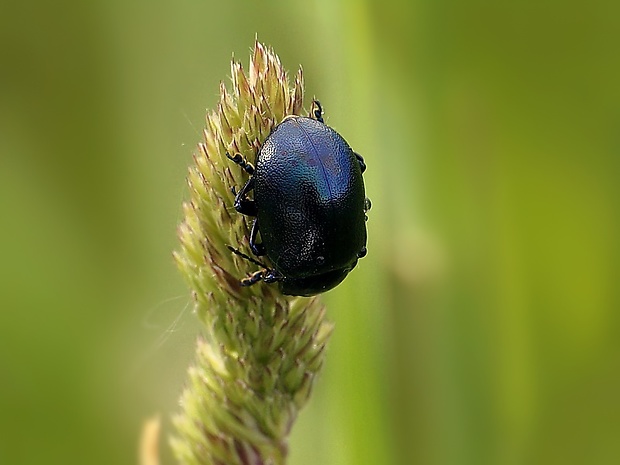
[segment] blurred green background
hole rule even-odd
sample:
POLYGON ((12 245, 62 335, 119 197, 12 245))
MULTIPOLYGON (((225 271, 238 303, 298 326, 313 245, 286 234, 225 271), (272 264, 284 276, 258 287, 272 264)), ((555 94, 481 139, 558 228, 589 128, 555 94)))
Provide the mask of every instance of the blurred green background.
MULTIPOLYGON (((620 162, 620 9, 617 2, 383 1, 119 1, 61 2, 2 2, 0 12, 0 464, 133 464, 142 421, 159 411, 168 432, 200 325, 191 311, 188 291, 171 261, 185 190, 184 178, 195 144, 200 141, 205 110, 216 103, 219 81, 228 79, 231 54, 246 64, 255 36, 275 49, 291 72, 304 65, 308 95, 320 97, 328 120, 367 161, 366 189, 373 202, 369 224, 369 255, 339 288, 324 297, 336 326, 325 369, 309 406, 302 412, 291 438, 290 465, 537 464, 620 464, 620 303, 618 287, 618 210, 620 162)), ((165 463, 174 463, 164 447, 165 463)))

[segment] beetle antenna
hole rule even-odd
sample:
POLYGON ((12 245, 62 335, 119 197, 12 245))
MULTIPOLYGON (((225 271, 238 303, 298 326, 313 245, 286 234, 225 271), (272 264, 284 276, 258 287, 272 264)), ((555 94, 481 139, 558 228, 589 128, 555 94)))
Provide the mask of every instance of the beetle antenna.
POLYGON ((270 269, 265 264, 249 256, 237 249, 229 245, 227 245, 227 247, 230 251, 239 256, 253 263, 266 269, 270 269))

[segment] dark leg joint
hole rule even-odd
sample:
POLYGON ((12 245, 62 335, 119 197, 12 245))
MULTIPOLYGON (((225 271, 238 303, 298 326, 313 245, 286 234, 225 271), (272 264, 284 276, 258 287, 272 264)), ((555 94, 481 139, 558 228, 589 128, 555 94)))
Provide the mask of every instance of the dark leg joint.
POLYGON ((227 151, 226 153, 226 157, 238 165, 243 169, 250 175, 254 175, 254 166, 246 160, 243 157, 240 153, 236 153, 233 157, 227 151))
POLYGON ((242 286, 246 287, 251 286, 262 280, 263 280, 263 275, 265 271, 266 270, 259 270, 259 271, 252 273, 249 277, 245 278, 240 281, 241 286, 242 286))
POLYGON ((366 169, 366 165, 362 156, 357 153, 354 152, 355 155, 359 163, 361 170, 362 173, 364 173, 366 169))
POLYGON ((322 123, 324 123, 323 116, 322 118, 323 113, 323 110, 321 105, 319 101, 315 99, 312 102, 312 104, 310 113, 309 117, 314 119, 322 123))
POLYGON ((244 198, 236 198, 234 203, 234 207, 236 211, 242 214, 249 216, 255 217, 258 212, 255 202, 252 200, 244 198))
POLYGON ((265 246, 261 243, 256 242, 259 230, 258 219, 255 219, 252 225, 249 244, 252 251, 256 256, 262 256, 266 254, 265 246))

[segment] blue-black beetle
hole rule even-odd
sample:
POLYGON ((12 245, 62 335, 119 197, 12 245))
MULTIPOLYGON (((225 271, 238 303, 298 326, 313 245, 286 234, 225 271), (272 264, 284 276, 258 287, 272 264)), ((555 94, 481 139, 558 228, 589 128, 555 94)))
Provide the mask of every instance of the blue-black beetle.
POLYGON ((234 207, 240 213, 255 217, 250 236, 250 248, 256 256, 266 255, 273 266, 269 267, 231 247, 231 251, 263 267, 240 282, 247 287, 261 280, 267 283, 278 282, 282 293, 289 295, 309 296, 324 292, 337 286, 356 265, 358 260, 366 254, 366 212, 370 207, 370 201, 366 198, 362 174, 366 168, 363 160, 336 131, 324 124, 320 103, 314 100, 310 117, 289 115, 273 129, 258 153, 255 168, 239 154, 226 155, 250 174, 249 180, 235 196, 234 207), (253 190, 253 199, 247 196, 253 190), (256 241, 260 232, 261 243, 256 241))

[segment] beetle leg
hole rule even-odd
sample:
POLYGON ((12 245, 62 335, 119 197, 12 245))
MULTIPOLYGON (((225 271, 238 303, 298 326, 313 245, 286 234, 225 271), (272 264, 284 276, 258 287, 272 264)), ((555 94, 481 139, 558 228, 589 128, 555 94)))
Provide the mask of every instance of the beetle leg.
POLYGON ((313 99, 309 117, 318 121, 322 123, 324 123, 323 116, 322 118, 323 112, 323 111, 322 107, 320 103, 317 99, 313 99))
POLYGON ((362 156, 359 154, 355 152, 354 153, 360 165, 361 171, 363 174, 366 169, 366 165, 362 156))
POLYGON ((277 270, 269 268, 263 263, 245 254, 232 246, 228 245, 227 247, 230 251, 251 262, 259 266, 263 267, 263 269, 256 271, 240 281, 240 284, 245 287, 250 286, 262 280, 266 283, 271 283, 282 280, 283 277, 277 270))
POLYGON ((226 153, 226 157, 238 165, 243 169, 250 175, 253 175, 255 170, 253 165, 245 159, 243 157, 240 153, 236 153, 234 154, 236 155, 232 156, 227 152, 226 153))
POLYGON ((260 270, 253 273, 249 276, 245 278, 240 281, 240 284, 245 287, 253 285, 262 280, 263 280, 263 275, 266 270, 260 270))
POLYGON ((258 223, 258 219, 255 219, 251 229, 250 240, 249 244, 252 251, 256 256, 261 256, 266 254, 266 250, 263 244, 256 242, 257 235, 259 231, 258 223))
MULTIPOLYGON (((247 197, 248 192, 254 188, 254 179, 252 176, 246 183, 243 187, 236 195, 234 203, 234 207, 239 213, 250 216, 256 216, 257 212, 257 207, 255 201, 248 198, 247 197)), ((235 192, 233 187, 233 193, 235 192)))
POLYGON ((269 268, 265 264, 251 257, 237 249, 229 245, 227 245, 227 247, 230 251, 246 260, 247 260, 259 266, 265 268, 269 268))
POLYGON ((263 277, 263 281, 268 284, 276 282, 282 280, 283 276, 277 271, 274 269, 265 269, 264 272, 263 277))
POLYGON ((242 279, 240 283, 243 287, 251 286, 262 280, 264 282, 268 284, 276 282, 282 279, 282 276, 275 270, 266 268, 255 272, 246 278, 242 279))

